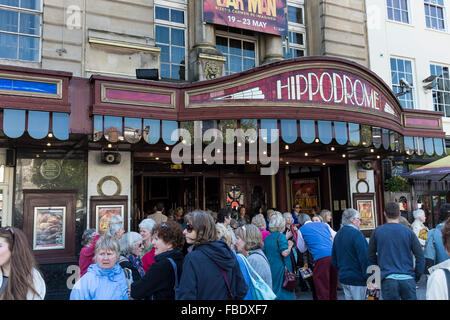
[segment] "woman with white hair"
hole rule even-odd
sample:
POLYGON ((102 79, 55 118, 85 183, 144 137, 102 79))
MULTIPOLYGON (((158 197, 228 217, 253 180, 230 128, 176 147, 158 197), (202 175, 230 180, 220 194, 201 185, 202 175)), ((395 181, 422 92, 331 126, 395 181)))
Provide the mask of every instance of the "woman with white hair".
POLYGON ((263 244, 265 239, 270 233, 270 232, 266 230, 267 225, 263 214, 259 213, 252 218, 251 224, 255 225, 260 231, 261 233, 263 244))
POLYGON ((275 211, 269 222, 269 228, 272 233, 265 238, 263 251, 269 261, 272 277, 272 289, 276 295, 278 300, 295 300, 295 295, 294 291, 289 291, 282 288, 285 270, 285 266, 290 272, 295 272, 293 263, 290 258, 290 255, 294 242, 286 240, 292 236, 290 229, 284 235, 283 233, 286 227, 286 221, 280 212, 275 211))
POLYGON ((152 231, 156 224, 154 220, 150 218, 145 218, 147 219, 143 219, 139 225, 139 233, 142 237, 143 241, 143 249, 141 254, 144 272, 146 273, 147 271, 154 262, 155 250, 152 245, 152 231))
POLYGON ((416 209, 418 210, 413 211, 414 221, 411 226, 419 241, 423 249, 425 248, 426 240, 427 240, 428 228, 423 224, 426 220, 425 212, 421 209, 416 209))
POLYGON ((114 237, 108 236, 102 236, 97 242, 95 250, 95 259, 96 263, 89 266, 87 273, 77 281, 70 295, 70 300, 129 300, 128 291, 128 283, 124 272, 118 263, 120 246, 118 241, 114 237))
POLYGON ((142 261, 140 257, 142 252, 143 246, 143 242, 142 237, 139 233, 135 232, 128 232, 123 235, 119 242, 120 246, 120 253, 119 262, 120 266, 124 269, 129 269, 132 275, 133 281, 137 281, 141 279, 145 274, 142 261))
POLYGON ((115 215, 110 218, 109 223, 109 227, 105 235, 107 235, 113 237, 117 240, 121 240, 120 239, 125 232, 124 228, 123 219, 120 215, 115 215))

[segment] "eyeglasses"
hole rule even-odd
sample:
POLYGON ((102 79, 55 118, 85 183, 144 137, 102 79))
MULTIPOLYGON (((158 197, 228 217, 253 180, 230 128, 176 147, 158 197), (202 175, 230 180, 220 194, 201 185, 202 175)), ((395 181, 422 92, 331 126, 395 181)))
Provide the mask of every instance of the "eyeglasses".
POLYGON ((194 229, 194 227, 190 224, 186 224, 185 228, 188 233, 191 233, 194 229))
POLYGON ((299 206, 297 206, 293 208, 297 209, 301 209, 300 208, 299 206))
POLYGON ((14 230, 12 227, 2 227, 4 228, 0 228, 0 232, 3 231, 9 231, 11 234, 13 242, 14 242, 15 239, 14 230))

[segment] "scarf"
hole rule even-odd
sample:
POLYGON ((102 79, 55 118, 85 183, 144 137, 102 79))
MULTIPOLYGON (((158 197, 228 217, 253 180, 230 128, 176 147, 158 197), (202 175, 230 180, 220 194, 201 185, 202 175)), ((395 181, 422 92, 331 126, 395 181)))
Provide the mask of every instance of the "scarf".
POLYGON ((141 277, 144 277, 145 273, 144 269, 143 268, 143 264, 140 258, 138 257, 134 254, 130 254, 128 258, 128 259, 132 264, 138 271, 141 277))

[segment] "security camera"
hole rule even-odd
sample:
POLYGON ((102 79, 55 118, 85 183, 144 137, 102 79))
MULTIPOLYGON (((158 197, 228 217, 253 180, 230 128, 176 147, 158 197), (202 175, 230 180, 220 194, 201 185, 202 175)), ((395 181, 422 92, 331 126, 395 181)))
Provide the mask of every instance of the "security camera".
POLYGON ((433 81, 433 82, 430 83, 424 86, 423 86, 425 90, 429 90, 432 89, 438 85, 438 83, 437 83, 433 81))
POLYGON ((400 84, 402 87, 411 88, 412 88, 412 85, 410 84, 409 83, 405 78, 400 78, 400 84))

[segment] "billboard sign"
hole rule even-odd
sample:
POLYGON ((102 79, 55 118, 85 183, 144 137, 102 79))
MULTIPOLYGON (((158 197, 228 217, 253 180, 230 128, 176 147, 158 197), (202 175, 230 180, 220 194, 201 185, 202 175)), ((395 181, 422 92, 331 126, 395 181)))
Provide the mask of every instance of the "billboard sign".
POLYGON ((222 25, 265 33, 279 35, 283 36, 287 35, 287 9, 286 0, 204 0, 204 22, 222 25))

